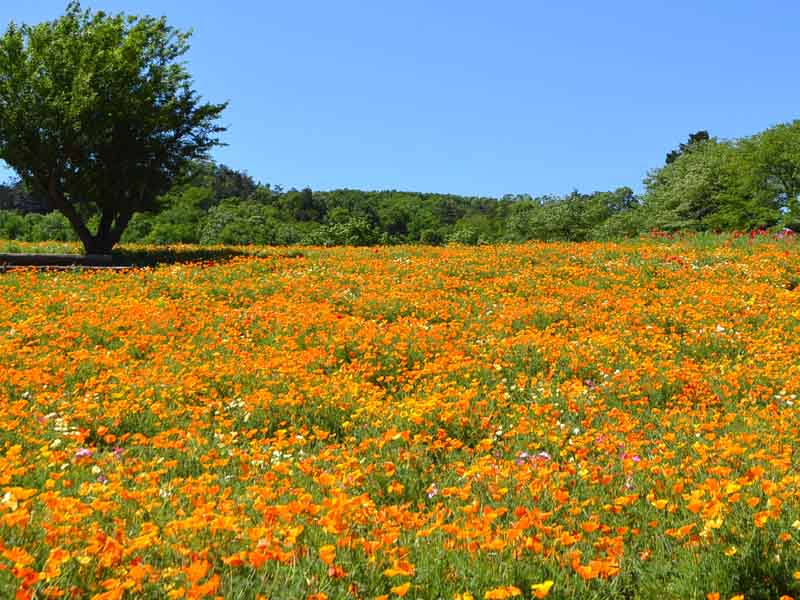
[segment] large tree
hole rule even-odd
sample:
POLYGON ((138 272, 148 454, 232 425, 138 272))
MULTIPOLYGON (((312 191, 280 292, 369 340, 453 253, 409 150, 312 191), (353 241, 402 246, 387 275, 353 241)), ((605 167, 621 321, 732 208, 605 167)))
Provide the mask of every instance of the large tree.
POLYGON ((793 228, 800 226, 800 119, 792 122, 777 125, 742 141, 741 146, 745 158, 744 165, 747 173, 750 177, 754 195, 758 196, 762 203, 777 207, 784 213, 782 221, 793 228))
POLYGON ((31 190, 45 195, 52 209, 61 211, 69 220, 88 253, 108 253, 119 240, 133 213, 158 209, 158 198, 167 191, 189 160, 207 158, 209 150, 220 143, 216 135, 225 129, 215 123, 227 104, 204 103, 192 88, 191 78, 180 58, 187 52, 189 35, 168 25, 164 18, 140 17, 83 10, 78 1, 72 1, 61 18, 33 26, 10 24, 0 40, 0 158, 13 168, 31 190))
MULTIPOLYGON (((757 147, 753 148, 754 140, 722 141, 713 138, 689 144, 676 159, 660 168, 650 172, 645 180, 646 192, 643 198, 643 215, 647 228, 665 230, 751 230, 778 224, 781 215, 778 190, 768 190, 765 182, 766 178, 754 157, 757 147)), ((765 165, 775 167, 768 160, 765 165)))
POLYGON ((646 192, 642 200, 648 228, 673 231, 682 230, 699 230, 708 229, 704 219, 719 209, 720 194, 731 188, 728 177, 732 170, 728 167, 736 151, 733 144, 712 138, 681 145, 680 151, 662 167, 649 172, 645 180, 646 192))

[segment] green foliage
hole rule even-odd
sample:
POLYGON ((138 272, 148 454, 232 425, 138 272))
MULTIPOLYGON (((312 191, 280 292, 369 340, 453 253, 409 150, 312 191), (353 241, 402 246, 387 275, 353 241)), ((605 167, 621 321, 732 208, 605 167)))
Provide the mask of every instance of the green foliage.
POLYGON ((513 208, 506 223, 505 238, 512 241, 522 241, 534 239, 551 241, 562 240, 582 241, 594 238, 594 230, 615 215, 636 207, 635 197, 629 188, 620 188, 613 192, 599 192, 591 194, 582 194, 576 191, 564 198, 543 197, 532 201, 525 201, 513 208))
MULTIPOLYGON (((169 190, 154 200, 155 211, 134 215, 122 241, 154 244, 187 243, 246 245, 357 245, 420 243, 432 245, 447 243, 470 245, 499 242, 617 240, 655 231, 678 232, 750 231, 763 228, 800 228, 800 121, 774 127, 754 136, 734 141, 721 141, 698 132, 671 154, 666 164, 648 173, 645 192, 640 198, 628 187, 586 194, 576 190, 565 196, 506 195, 499 199, 394 191, 365 191, 346 189, 319 191, 274 188, 232 168, 205 160, 188 161, 169 190)), ((19 181, 0 186, 0 199, 11 211, 0 210, 0 237, 25 241, 74 239, 61 216, 29 214, 37 205, 35 196, 19 181)), ((96 212, 89 219, 89 224, 101 222, 96 212)))
POLYGON ((56 212, 52 212, 47 214, 40 214, 32 213, 25 216, 32 221, 30 237, 31 241, 73 241, 77 239, 73 230, 67 219, 61 214, 56 212))
POLYGON ((242 245, 251 244, 274 245, 285 245, 299 243, 302 232, 288 224, 281 222, 276 209, 251 201, 238 202, 230 199, 211 209, 204 221, 199 241, 204 244, 223 244, 242 245))
POLYGON ((356 216, 340 223, 335 223, 321 227, 313 232, 305 238, 304 242, 315 245, 334 246, 342 245, 357 246, 365 246, 374 245, 381 241, 380 233, 375 228, 366 218, 356 216))
POLYGON ((440 230, 434 229, 426 229, 421 232, 419 237, 419 241, 424 244, 436 246, 442 245, 445 241, 445 237, 440 230))
POLYGON ((795 228, 800 227, 800 120, 790 123, 777 125, 742 142, 742 167, 757 205, 783 212, 783 225, 795 228))
POLYGON ((610 240, 616 240, 635 237, 642 232, 647 231, 646 222, 646 215, 644 210, 635 206, 634 208, 618 212, 612 215, 607 219, 594 226, 591 231, 591 238, 597 240, 605 241, 610 240))
POLYGON ((707 130, 702 130, 697 132, 690 134, 686 143, 681 143, 679 148, 668 153, 665 160, 666 164, 670 164, 676 160, 693 146, 693 145, 702 143, 711 139, 707 130))
POLYGON ((201 103, 181 59, 188 49, 189 34, 168 26, 164 19, 86 12, 73 0, 62 18, 32 26, 10 24, 0 40, 0 158, 10 165, 32 190, 46 196, 50 207, 64 213, 88 252, 107 252, 116 244, 134 213, 157 209, 157 198, 168 191, 189 160, 204 157, 217 142, 216 134, 224 130, 214 123, 226 105, 201 103), (97 217, 97 229, 92 233, 86 225, 92 215, 97 217))
POLYGON ((185 243, 198 243, 201 238, 201 233, 208 211, 213 209, 217 204, 212 187, 200 187, 192 183, 172 192, 162 199, 163 210, 151 217, 152 226, 150 231, 143 241, 147 243, 159 244, 180 242, 185 243))
POLYGON ((326 206, 319 196, 315 196, 310 188, 305 188, 300 191, 293 190, 282 197, 280 204, 283 209, 290 214, 293 219, 299 221, 319 221, 323 220, 326 210, 326 206))
POLYGON ((778 125, 752 137, 733 141, 720 141, 714 138, 690 140, 665 166, 650 173, 645 181, 647 187, 643 207, 647 228, 667 231, 748 230, 778 226, 796 227, 800 222, 800 207, 797 202, 800 191, 800 120, 793 123, 778 125))
POLYGON ((47 214, 31 213, 22 213, 14 211, 0 211, 0 238, 10 239, 34 242, 45 241, 73 241, 77 239, 71 226, 67 219, 59 213, 53 212, 47 214))
POLYGON ((455 229, 446 239, 449 243, 473 246, 479 244, 480 240, 479 233, 476 229, 468 226, 462 226, 455 229))
POLYGON ((16 211, 2 210, 0 213, 0 238, 11 240, 29 241, 30 235, 30 228, 29 223, 25 215, 16 211))
POLYGON ((711 139, 700 143, 692 144, 689 148, 663 167, 651 172, 646 179, 647 192, 644 198, 644 210, 647 215, 646 222, 649 228, 666 231, 689 230, 703 230, 707 227, 702 220, 719 209, 720 194, 731 187, 726 178, 731 171, 735 150, 731 144, 711 139))

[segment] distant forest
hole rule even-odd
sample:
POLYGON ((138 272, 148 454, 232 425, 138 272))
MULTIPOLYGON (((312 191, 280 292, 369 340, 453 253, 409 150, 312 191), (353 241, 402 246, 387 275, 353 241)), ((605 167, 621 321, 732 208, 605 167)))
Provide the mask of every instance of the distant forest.
MULTIPOLYGON (((604 240, 631 237, 651 231, 750 231, 758 229, 800 229, 800 120, 770 128, 750 137, 722 141, 700 130, 666 155, 664 163, 650 171, 644 181, 644 192, 637 196, 630 187, 590 193, 573 192, 565 196, 506 195, 501 198, 470 197, 448 194, 388 191, 284 189, 255 181, 250 175, 227 166, 195 161, 172 190, 161 198, 159 211, 134 215, 121 241, 132 243, 266 244, 357 245, 419 243, 436 245, 446 243, 476 244, 533 240, 604 240)), ((60 213, 49 210, 45 200, 29 193, 19 180, 0 185, 0 238, 33 241, 76 239, 68 222, 60 213)))

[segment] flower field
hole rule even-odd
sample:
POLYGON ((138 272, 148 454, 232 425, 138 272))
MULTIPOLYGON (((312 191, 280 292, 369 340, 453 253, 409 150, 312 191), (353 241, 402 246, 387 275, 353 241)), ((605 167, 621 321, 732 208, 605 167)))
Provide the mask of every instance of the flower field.
POLYGON ((216 598, 250 599, 399 598, 800 598, 800 244, 791 239, 699 238, 680 241, 651 240, 612 244, 536 244, 472 248, 263 249, 222 262, 175 263, 121 272, 13 270, 0 275, 0 598, 216 598))

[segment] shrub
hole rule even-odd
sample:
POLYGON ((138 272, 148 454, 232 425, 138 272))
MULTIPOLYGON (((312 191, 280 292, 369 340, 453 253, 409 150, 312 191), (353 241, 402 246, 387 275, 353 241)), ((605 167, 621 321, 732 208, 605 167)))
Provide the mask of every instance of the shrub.
POLYGON ((5 239, 14 240, 29 240, 31 223, 26 219, 24 215, 16 211, 9 211, 5 210, 0 212, 0 237, 5 239))
POLYGON ((420 237, 420 243, 436 246, 443 245, 445 238, 441 231, 436 229, 426 229, 421 232, 420 237))
POLYGON ((474 246, 479 243, 479 232, 471 227, 458 228, 447 237, 447 241, 450 243, 474 246))
POLYGON ((30 236, 30 241, 73 241, 78 239, 66 217, 62 214, 58 212, 51 212, 46 214, 39 214, 33 213, 26 215, 26 218, 31 221, 30 236))
POLYGON ((375 245, 380 239, 380 234, 369 221, 362 217, 352 217, 345 222, 326 225, 312 232, 303 240, 306 244, 331 246, 338 245, 361 246, 375 245))
POLYGON ((253 201, 236 202, 230 201, 211 208, 203 223, 200 234, 200 242, 204 244, 228 244, 241 245, 252 244, 275 245, 286 245, 299 242, 301 238, 300 232, 294 227, 281 222, 277 218, 275 209, 253 201))

